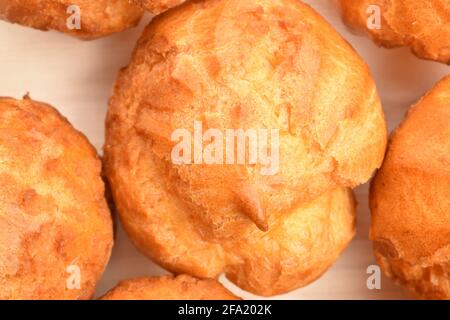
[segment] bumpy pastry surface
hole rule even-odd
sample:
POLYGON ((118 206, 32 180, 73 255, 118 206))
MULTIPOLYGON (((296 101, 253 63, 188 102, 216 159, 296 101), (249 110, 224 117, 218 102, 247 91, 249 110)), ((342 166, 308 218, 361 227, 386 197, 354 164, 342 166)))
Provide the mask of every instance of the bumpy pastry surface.
POLYGON ((340 0, 344 19, 347 25, 357 30, 364 30, 378 44, 389 48, 393 47, 404 46, 409 46, 417 56, 421 58, 439 61, 450 65, 450 1, 444 0, 340 0), (381 10, 381 29, 367 27, 367 21, 373 12, 367 13, 368 7, 374 5, 378 6, 381 10))
POLYGON ((181 275, 176 277, 169 276, 157 277, 140 278, 122 281, 114 288, 101 298, 101 300, 240 300, 217 281, 212 279, 198 279, 185 275, 181 275))
POLYGON ((154 14, 159 14, 179 5, 185 2, 187 0, 131 0, 131 2, 141 6, 145 8, 147 10, 154 14))
POLYGON ((130 65, 119 75, 108 113, 105 152, 106 171, 125 227, 138 247, 165 267, 177 273, 188 273, 200 277, 214 277, 224 271, 240 286, 257 293, 267 295, 284 292, 306 284, 322 273, 336 257, 353 235, 353 199, 346 187, 353 187, 365 182, 382 162, 387 138, 385 123, 376 90, 367 67, 349 45, 310 7, 296 0, 259 0, 243 1, 206 0, 186 3, 156 18, 147 28, 139 41, 130 65), (280 130, 280 171, 272 176, 260 175, 261 165, 173 165, 171 159, 171 133, 177 128, 185 128, 191 131, 195 120, 202 122, 205 128, 215 128, 223 131, 227 128, 275 128, 280 130))
POLYGON ((100 277, 109 259, 112 246, 112 221, 104 196, 104 185, 100 175, 101 164, 94 149, 83 135, 77 131, 52 107, 29 99, 19 100, 0 98, 0 299, 88 299, 93 295, 96 283, 100 277), (76 277, 80 275, 79 290, 76 277))
POLYGON ((130 4, 128 0, 0 0, 0 19, 42 30, 56 30, 84 39, 94 39, 127 29, 135 26, 139 21, 143 13, 139 7, 130 4), (68 13, 68 8, 73 5, 80 7, 81 19, 81 30, 70 30, 67 25, 67 21, 72 13, 68 13))
POLYGON ((385 162, 373 182, 371 192, 372 227, 371 232, 376 256, 384 272, 398 283, 412 291, 421 298, 440 299, 450 299, 450 135, 450 76, 443 80, 411 109, 402 125, 393 134, 385 162))

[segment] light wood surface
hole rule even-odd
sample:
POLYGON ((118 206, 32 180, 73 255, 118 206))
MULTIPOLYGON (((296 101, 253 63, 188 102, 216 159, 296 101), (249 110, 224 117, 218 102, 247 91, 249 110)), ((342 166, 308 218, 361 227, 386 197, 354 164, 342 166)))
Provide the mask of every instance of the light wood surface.
MULTIPOLYGON (((104 120, 109 96, 118 70, 127 64, 135 43, 142 29, 151 18, 147 16, 139 27, 110 37, 92 42, 83 42, 55 32, 42 32, 3 22, 0 22, 0 96, 10 96, 18 98, 29 92, 33 99, 44 101, 56 107, 80 130, 87 135, 91 142, 101 151, 104 139, 104 120)), ((450 67, 438 63, 420 60, 413 56, 406 48, 390 50, 379 48, 366 38, 353 35, 344 27, 340 19, 338 8, 334 0, 311 0, 306 2, 316 9, 350 42, 370 66, 378 87, 390 128, 394 128, 402 119, 409 106, 413 103, 446 74, 450 74, 450 67)), ((375 262, 368 237, 370 214, 368 208, 368 185, 356 189, 358 204, 358 234, 338 262, 319 280, 307 287, 275 298, 292 299, 404 299, 410 297, 388 279, 382 278, 382 290, 368 290, 366 283, 368 276, 366 269, 375 262)), ((126 237, 119 225, 112 259, 98 288, 98 295, 102 294, 122 279, 136 276, 164 274, 165 272, 137 252, 126 237)), ((221 280, 235 293, 245 298, 259 298, 239 290, 224 279, 221 280)))

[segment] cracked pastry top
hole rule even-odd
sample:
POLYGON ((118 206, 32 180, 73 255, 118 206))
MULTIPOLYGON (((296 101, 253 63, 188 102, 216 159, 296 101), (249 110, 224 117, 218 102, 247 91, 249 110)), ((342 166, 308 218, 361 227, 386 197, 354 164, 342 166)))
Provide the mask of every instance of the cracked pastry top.
POLYGON ((101 166, 95 150, 81 133, 77 131, 52 107, 25 97, 23 101, 9 98, 0 98, 0 300, 81 299, 89 299, 94 294, 96 284, 101 276, 110 256, 113 240, 112 222, 104 195, 104 185, 100 176, 101 166))
POLYGON ((175 277, 169 276, 139 278, 122 281, 102 297, 101 300, 240 300, 235 296, 217 281, 212 279, 198 279, 185 275, 180 275, 175 277))
POLYGON ((450 76, 441 81, 415 105, 411 107, 407 117, 391 137, 385 162, 372 183, 370 195, 370 204, 372 215, 371 238, 374 242, 375 254, 380 265, 386 274, 421 298, 436 299, 450 299, 450 162, 450 76))
POLYGON ((141 6, 153 14, 158 14, 162 13, 183 3, 187 1, 185 0, 129 0, 133 3, 141 6))
POLYGON ((142 9, 129 3, 129 0, 0 0, 0 19, 41 30, 55 30, 75 36, 79 38, 89 40, 109 35, 136 26, 143 14, 142 9), (73 28, 72 21, 73 14, 79 14, 80 29, 73 28), (72 10, 75 5, 77 10, 72 10))
POLYGON ((340 0, 344 21, 351 29, 363 31, 369 35, 377 44, 389 48, 403 46, 409 47, 420 58, 439 61, 450 65, 450 1, 444 0, 340 0))
POLYGON ((366 65, 354 51, 327 22, 308 6, 296 0, 260 0, 242 1, 207 0, 186 3, 154 19, 141 36, 129 66, 120 72, 110 103, 106 125, 105 168, 124 226, 137 246, 146 254, 170 270, 202 277, 214 277, 223 272, 241 287, 263 295, 281 293, 307 284, 323 273, 336 258, 354 234, 354 199, 348 188, 365 183, 382 163, 387 137, 384 117, 374 83, 366 65), (175 165, 171 160, 171 134, 180 127, 191 131, 196 120, 206 129, 279 129, 279 167, 277 175, 260 175, 261 165, 175 165))

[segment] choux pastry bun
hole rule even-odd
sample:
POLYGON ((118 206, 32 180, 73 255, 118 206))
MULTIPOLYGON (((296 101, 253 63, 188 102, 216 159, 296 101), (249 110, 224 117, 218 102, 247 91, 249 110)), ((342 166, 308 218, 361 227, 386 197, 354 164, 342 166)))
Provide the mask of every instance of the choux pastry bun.
POLYGON ((15 300, 22 299, 89 299, 94 294, 96 283, 99 279, 109 259, 113 242, 111 216, 104 197, 104 185, 100 175, 101 165, 94 149, 83 135, 77 131, 52 107, 25 97, 23 101, 9 98, 0 98, 0 276, 0 300, 9 299, 15 300))
POLYGON ((131 0, 131 2, 137 5, 141 6, 152 13, 153 14, 159 14, 179 5, 185 2, 187 0, 131 0))
POLYGON ((372 212, 371 238, 374 242, 375 255, 383 271, 396 282, 405 287, 421 298, 436 299, 450 299, 450 141, 450 77, 447 77, 438 84, 410 110, 406 118, 391 138, 385 162, 371 185, 370 204, 372 212))
POLYGON ((240 300, 219 283, 218 281, 210 279, 198 279, 185 275, 180 275, 176 277, 168 276, 156 277, 138 278, 120 282, 117 286, 104 295, 100 300, 240 300))
MULTIPOLYGON (((214 278, 223 272, 240 287, 261 295, 279 294, 305 285, 317 278, 334 262, 354 234, 354 199, 349 188, 366 182, 381 164, 387 141, 386 126, 376 89, 367 67, 350 46, 310 7, 296 0, 207 0, 188 2, 154 19, 139 40, 131 62, 119 75, 110 104, 106 125, 105 169, 121 219, 129 235, 139 249, 157 262, 175 273, 186 273, 202 278, 214 278), (279 150, 273 144, 275 134, 266 145, 272 155, 279 155, 279 161, 244 163, 219 161, 208 164, 195 156, 186 158, 189 163, 173 161, 174 148, 173 133, 180 129, 193 133, 198 126, 223 132, 229 129, 277 131, 279 150)), ((252 153, 248 144, 243 155, 252 153)))
POLYGON ((138 23, 143 13, 140 8, 129 3, 129 0, 16 0, 0 0, 0 19, 41 30, 55 30, 69 34, 87 40, 98 38, 133 27, 138 23))
POLYGON ((340 0, 345 23, 354 30, 362 30, 366 33, 379 45, 389 48, 403 46, 410 47, 417 56, 424 59, 434 60, 450 64, 450 2, 446 0, 392 0, 388 1, 382 0, 340 0))

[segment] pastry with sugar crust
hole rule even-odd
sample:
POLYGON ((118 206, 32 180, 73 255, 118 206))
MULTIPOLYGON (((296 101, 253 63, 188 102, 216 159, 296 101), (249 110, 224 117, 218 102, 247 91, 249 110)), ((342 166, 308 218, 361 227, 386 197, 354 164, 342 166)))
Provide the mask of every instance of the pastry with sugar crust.
POLYGON ((358 31, 363 31, 367 34, 379 45, 389 48, 403 46, 409 47, 418 57, 450 64, 450 1, 444 0, 340 0, 344 21, 351 28, 358 31))
POLYGON ((450 76, 440 82, 415 105, 411 109, 406 118, 391 138, 386 159, 381 169, 372 183, 370 195, 370 204, 372 215, 371 238, 374 242, 375 255, 384 272, 398 283, 411 291, 420 298, 435 299, 450 299, 450 142, 450 76))
POLYGON ((104 196, 104 184, 100 175, 101 164, 96 152, 84 135, 77 131, 51 106, 25 97, 23 101, 10 98, 0 98, 0 300, 83 299, 90 299, 109 259, 113 243, 112 219, 104 196))
POLYGON ((354 235, 354 200, 349 188, 365 183, 381 164, 387 141, 386 125, 376 89, 366 64, 326 21, 308 6, 296 0, 208 0, 188 2, 155 18, 146 29, 138 43, 131 62, 119 75, 110 103, 106 125, 105 169, 122 222, 135 245, 149 257, 173 272, 213 278, 224 272, 240 287, 260 295, 275 295, 306 285, 321 275, 336 259, 354 235), (205 162, 175 165, 172 152, 176 144, 171 135, 180 128, 192 132, 197 122, 205 129, 215 129, 224 132, 228 129, 279 130, 279 168, 272 175, 261 174, 266 164, 209 164, 205 162))
POLYGON ((137 25, 143 14, 142 9, 137 6, 130 4, 128 0, 0 0, 0 19, 41 30, 56 30, 82 39, 89 40, 105 36, 128 29, 137 25), (75 25, 76 19, 74 19, 76 14, 79 14, 80 29, 75 25))
POLYGON ((101 300, 240 300, 217 281, 212 279, 198 279, 185 275, 181 275, 174 277, 170 276, 154 277, 139 278, 122 281, 101 298, 101 300))
POLYGON ((137 5, 141 6, 153 14, 158 14, 162 13, 183 3, 187 1, 185 0, 131 0, 131 2, 137 5))

